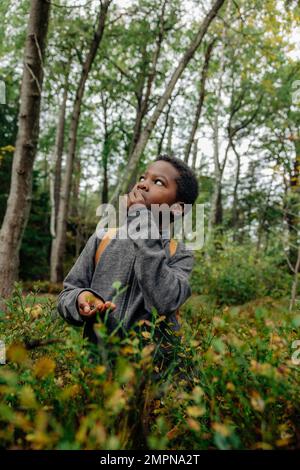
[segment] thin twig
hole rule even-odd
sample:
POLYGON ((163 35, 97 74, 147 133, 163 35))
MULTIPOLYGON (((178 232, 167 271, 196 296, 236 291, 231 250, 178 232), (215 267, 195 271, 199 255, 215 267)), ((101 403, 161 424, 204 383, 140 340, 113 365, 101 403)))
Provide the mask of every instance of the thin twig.
POLYGON ((34 74, 32 70, 29 65, 25 62, 25 67, 27 68, 33 79, 36 83, 40 94, 41 96, 42 92, 39 82, 37 78, 34 74))
POLYGON ((33 36, 38 52, 41 64, 42 64, 42 68, 43 66, 43 60, 41 51, 37 38, 36 34, 31 35, 33 36))
POLYGON ((65 342, 61 339, 51 338, 53 339, 43 340, 39 339, 33 340, 24 340, 24 344, 26 349, 29 350, 48 345, 58 343, 60 343, 65 342))

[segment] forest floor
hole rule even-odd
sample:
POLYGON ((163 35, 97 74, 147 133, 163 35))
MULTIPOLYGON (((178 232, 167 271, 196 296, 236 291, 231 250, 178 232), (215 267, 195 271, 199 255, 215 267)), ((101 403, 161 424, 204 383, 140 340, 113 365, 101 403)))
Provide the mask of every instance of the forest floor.
POLYGON ((2 313, 0 324, 0 337, 6 343, 6 363, 0 367, 0 447, 15 449, 266 449, 300 449, 300 397, 299 390, 300 356, 299 311, 288 312, 288 299, 260 298, 239 306, 216 306, 203 296, 193 295, 181 309, 183 338, 174 355, 174 369, 169 374, 159 375, 159 368, 153 359, 153 353, 157 351, 154 336, 143 330, 140 335, 133 335, 122 342, 108 336, 102 328, 98 330, 108 347, 97 360, 91 362, 91 350, 82 338, 82 329, 68 325, 58 316, 55 307, 56 295, 41 294, 37 295, 19 293, 10 302, 7 313, 2 313), (46 341, 38 347, 27 348, 32 340, 46 341))

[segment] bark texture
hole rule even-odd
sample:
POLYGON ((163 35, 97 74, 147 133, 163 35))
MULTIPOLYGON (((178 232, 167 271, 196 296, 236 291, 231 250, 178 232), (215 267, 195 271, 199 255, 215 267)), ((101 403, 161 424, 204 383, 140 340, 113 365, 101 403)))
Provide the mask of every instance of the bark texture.
POLYGON ((0 296, 6 297, 11 294, 14 281, 18 279, 19 254, 23 233, 27 223, 31 205, 32 193, 32 171, 37 149, 39 130, 40 107, 44 72, 43 67, 44 54, 50 13, 50 3, 43 0, 31 0, 28 26, 24 54, 24 64, 21 88, 21 102, 18 120, 19 124, 12 169, 11 186, 5 215, 0 233, 0 296))

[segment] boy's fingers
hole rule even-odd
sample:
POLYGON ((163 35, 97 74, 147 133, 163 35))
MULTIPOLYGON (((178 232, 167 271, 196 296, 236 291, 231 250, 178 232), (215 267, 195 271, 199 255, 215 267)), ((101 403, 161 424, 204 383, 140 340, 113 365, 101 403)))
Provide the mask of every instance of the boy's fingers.
POLYGON ((138 187, 135 191, 135 195, 137 200, 137 203, 142 204, 144 205, 145 203, 145 199, 142 193, 142 192, 138 187))
POLYGON ((105 303, 105 307, 106 309, 111 308, 112 310, 116 308, 116 306, 113 302, 109 301, 106 301, 105 303))
POLYGON ((99 302, 97 302, 95 306, 95 311, 97 311, 101 313, 103 311, 104 307, 104 303, 101 301, 99 302))
POLYGON ((81 310, 85 312, 89 312, 90 308, 89 304, 87 302, 83 302, 83 301, 79 303, 79 307, 81 310))
POLYGON ((134 190, 134 196, 137 201, 139 199, 139 195, 138 190, 134 190))
POLYGON ((97 309, 97 304, 95 307, 95 304, 97 303, 89 301, 91 302, 87 303, 89 302, 80 302, 79 306, 80 308, 81 313, 84 315, 92 315, 97 309))
POLYGON ((131 193, 129 193, 129 203, 130 205, 134 204, 135 201, 134 200, 133 194, 131 193))
POLYGON ((87 316, 91 316, 97 312, 101 313, 105 312, 110 307, 113 311, 116 307, 116 306, 113 302, 109 301, 104 302, 101 300, 93 296, 92 298, 86 299, 79 302, 79 310, 81 315, 87 316))
POLYGON ((107 301, 104 303, 103 303, 97 307, 98 311, 103 312, 109 308, 115 309, 116 308, 115 304, 111 303, 113 302, 107 301))
POLYGON ((91 310, 90 309, 89 305, 84 305, 86 306, 80 306, 80 313, 83 315, 88 316, 92 314, 91 310))

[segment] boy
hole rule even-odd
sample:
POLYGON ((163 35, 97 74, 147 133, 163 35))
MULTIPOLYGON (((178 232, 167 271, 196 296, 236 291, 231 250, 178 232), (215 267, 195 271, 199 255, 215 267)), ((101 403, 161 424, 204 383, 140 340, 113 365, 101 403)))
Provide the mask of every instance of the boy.
MULTIPOLYGON (((173 207, 171 214, 183 213, 185 204, 194 204, 198 194, 198 182, 192 170, 180 159, 164 155, 158 157, 141 177, 127 196, 127 213, 128 235, 127 239, 112 238, 102 253, 99 263, 95 263, 95 254, 101 240, 97 236, 96 232, 91 236, 75 264, 64 280, 64 289, 60 294, 58 300, 58 312, 68 323, 84 327, 84 336, 94 343, 98 341, 93 326, 96 312, 100 312, 101 317, 109 307, 106 325, 110 333, 121 324, 126 332, 138 321, 144 319, 151 320, 151 311, 154 306, 160 315, 165 315, 173 330, 178 330, 180 326, 176 317, 176 311, 191 294, 189 278, 194 262, 193 254, 179 240, 175 254, 170 255, 170 238, 162 237, 161 225, 158 238, 137 238, 130 235, 130 226, 142 211, 151 212, 151 204, 166 204, 173 207), (120 281, 122 288, 127 286, 112 304, 115 291, 113 285, 115 281, 120 281)), ((140 231, 145 234, 149 227, 143 226, 140 231)))

